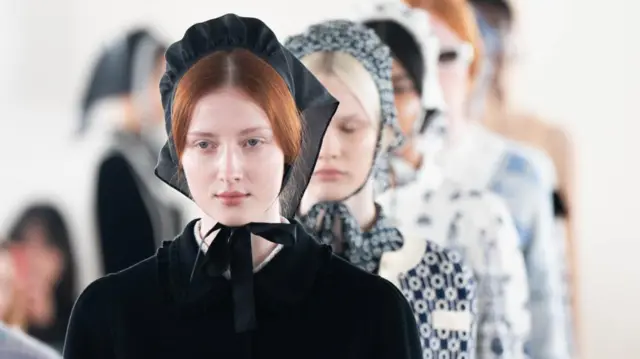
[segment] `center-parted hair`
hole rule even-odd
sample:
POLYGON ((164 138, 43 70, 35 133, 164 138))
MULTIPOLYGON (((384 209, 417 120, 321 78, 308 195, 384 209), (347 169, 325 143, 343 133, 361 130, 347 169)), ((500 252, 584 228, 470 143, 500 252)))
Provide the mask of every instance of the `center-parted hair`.
POLYGON ((285 156, 285 164, 292 164, 300 151, 302 136, 302 127, 300 117, 294 100, 285 81, 267 62, 245 49, 235 49, 231 51, 218 51, 203 58, 187 71, 177 86, 173 108, 172 132, 178 158, 181 158, 185 147, 186 137, 195 106, 202 97, 210 93, 226 88, 234 88, 244 93, 258 105, 266 114, 272 127, 276 141, 281 148, 285 156))

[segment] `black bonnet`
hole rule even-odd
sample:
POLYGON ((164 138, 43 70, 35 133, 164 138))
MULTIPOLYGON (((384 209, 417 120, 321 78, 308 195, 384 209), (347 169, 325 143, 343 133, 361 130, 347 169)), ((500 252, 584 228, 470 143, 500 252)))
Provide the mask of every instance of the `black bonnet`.
POLYGON ((337 108, 338 103, 300 61, 293 56, 279 41, 270 28, 259 19, 228 14, 217 18, 190 26, 182 39, 172 44, 166 52, 166 70, 160 84, 168 140, 161 150, 155 172, 161 180, 190 198, 190 192, 183 176, 179 175, 179 163, 171 131, 172 125, 172 110, 175 92, 182 77, 194 64, 204 57, 218 51, 230 51, 236 49, 248 50, 265 61, 276 70, 288 86, 301 115, 303 132, 301 152, 293 164, 286 167, 280 198, 283 216, 289 218, 293 217, 312 174, 320 149, 324 134, 337 108))
POLYGON ((423 84, 426 71, 421 47, 404 25, 389 19, 380 20, 376 19, 363 22, 365 25, 373 30, 390 49, 393 55, 402 65, 406 70, 408 75, 411 79, 419 95, 423 94, 423 84))
POLYGON ((144 46, 151 49, 150 58, 143 60, 148 61, 150 65, 164 52, 166 45, 156 38, 147 29, 137 29, 129 32, 120 40, 103 50, 92 72, 89 83, 82 100, 82 113, 80 131, 84 131, 89 125, 88 120, 88 113, 93 105, 104 99, 129 94, 134 91, 135 76, 134 72, 136 57, 140 48, 144 46))

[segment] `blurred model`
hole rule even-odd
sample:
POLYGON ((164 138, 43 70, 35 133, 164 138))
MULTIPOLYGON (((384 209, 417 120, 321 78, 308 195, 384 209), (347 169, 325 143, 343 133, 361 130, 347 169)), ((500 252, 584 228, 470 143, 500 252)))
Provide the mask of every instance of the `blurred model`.
POLYGON ((419 327, 423 346, 423 357, 447 357, 472 356, 476 341, 474 311, 476 301, 473 274, 459 255, 449 252, 420 232, 403 235, 375 200, 375 190, 387 188, 390 178, 388 156, 401 146, 404 137, 398 121, 393 92, 391 52, 375 32, 356 22, 337 20, 312 25, 304 33, 293 36, 284 43, 341 103, 324 137, 317 164, 300 206, 301 219, 306 228, 323 242, 332 246, 335 253, 362 269, 388 279, 402 291, 414 310, 414 315, 419 327), (459 320, 441 319, 454 317, 459 320))
POLYGON ((482 41, 471 6, 464 0, 416 0, 411 3, 426 10, 432 15, 434 32, 441 42, 441 50, 439 72, 447 109, 446 117, 450 128, 447 146, 440 159, 445 175, 463 185, 490 190, 504 199, 510 210, 520 237, 520 246, 525 258, 530 291, 528 302, 532 320, 530 342, 525 346, 534 359, 549 358, 563 359, 569 357, 569 343, 572 335, 567 331, 566 282, 564 278, 564 245, 556 238, 552 202, 553 166, 549 158, 542 152, 504 138, 490 131, 468 114, 475 85, 481 70, 482 56, 482 41))
POLYGON ((558 239, 566 243, 566 262, 568 281, 568 299, 572 312, 572 324, 576 345, 579 337, 579 322, 580 316, 578 292, 577 253, 573 214, 572 210, 575 206, 574 160, 574 151, 573 144, 567 132, 563 129, 532 114, 519 111, 511 106, 509 97, 508 78, 512 64, 518 60, 512 50, 514 42, 512 31, 516 17, 510 2, 502 0, 471 0, 478 14, 478 23, 485 45, 485 61, 483 74, 476 88, 477 103, 476 114, 481 117, 485 125, 494 131, 515 140, 542 150, 552 158, 555 169, 556 179, 553 195, 554 213, 556 219, 558 239))
POLYGON ((0 321, 0 358, 5 359, 62 359, 61 355, 53 349, 22 332, 14 328, 8 327, 0 321))
POLYGON ((403 235, 416 235, 459 253, 472 269, 477 283, 477 316, 478 344, 474 354, 478 358, 524 358, 524 346, 530 332, 530 315, 525 306, 529 294, 523 257, 519 247, 519 237, 505 203, 496 195, 485 189, 469 188, 445 177, 436 161, 438 150, 433 147, 442 145, 447 130, 446 121, 440 116, 425 126, 420 125, 431 107, 430 98, 441 98, 437 71, 440 49, 437 39, 433 39, 429 16, 421 9, 411 9, 400 3, 378 4, 377 9, 363 19, 365 24, 374 30, 391 48, 393 57, 393 82, 396 107, 403 132, 413 140, 392 155, 393 173, 398 180, 393 181, 394 187, 377 199, 403 235), (438 86, 429 86, 430 79, 435 81, 438 86), (419 162, 412 161, 416 154, 419 162))
POLYGON ((157 87, 164 70, 164 56, 165 45, 145 30, 138 30, 127 34, 125 38, 109 47, 104 51, 95 67, 84 98, 81 131, 86 146, 93 146, 94 157, 89 159, 96 167, 87 169, 95 182, 94 188, 90 190, 94 207, 92 211, 102 264, 102 273, 112 273, 126 268, 154 254, 162 239, 177 235, 181 222, 180 213, 175 205, 169 201, 164 189, 153 175, 158 153, 165 138, 162 107, 157 87))
POLYGON ((72 248, 70 235, 62 213, 55 206, 48 204, 38 203, 27 208, 19 216, 9 233, 8 242, 22 249, 23 268, 22 273, 25 295, 27 312, 26 329, 29 334, 40 340, 61 350, 72 307, 78 293, 76 279, 76 264, 72 248))

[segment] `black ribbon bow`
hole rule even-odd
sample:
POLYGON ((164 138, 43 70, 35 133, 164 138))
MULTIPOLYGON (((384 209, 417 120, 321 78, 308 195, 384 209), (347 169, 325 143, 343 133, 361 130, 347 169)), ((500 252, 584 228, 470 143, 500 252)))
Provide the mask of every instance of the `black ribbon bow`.
POLYGON ((296 225, 285 223, 251 223, 237 227, 231 227, 218 223, 203 237, 205 238, 215 231, 220 230, 209 247, 204 260, 200 266, 200 270, 204 270, 208 276, 222 276, 228 269, 230 274, 234 307, 234 316, 235 328, 238 333, 257 329, 253 276, 253 265, 251 239, 251 233, 266 239, 271 242, 287 246, 295 245, 296 238, 296 225))

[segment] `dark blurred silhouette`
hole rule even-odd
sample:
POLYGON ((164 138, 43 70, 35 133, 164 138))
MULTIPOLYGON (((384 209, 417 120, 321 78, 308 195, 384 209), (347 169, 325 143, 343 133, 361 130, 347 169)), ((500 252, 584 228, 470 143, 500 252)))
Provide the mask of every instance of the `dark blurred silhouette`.
POLYGON ((9 233, 8 242, 21 247, 24 263, 24 281, 26 305, 26 329, 29 334, 55 347, 61 347, 63 342, 70 313, 78 292, 76 286, 76 268, 70 242, 70 238, 66 223, 60 211, 51 204, 34 204, 21 213, 9 233))

